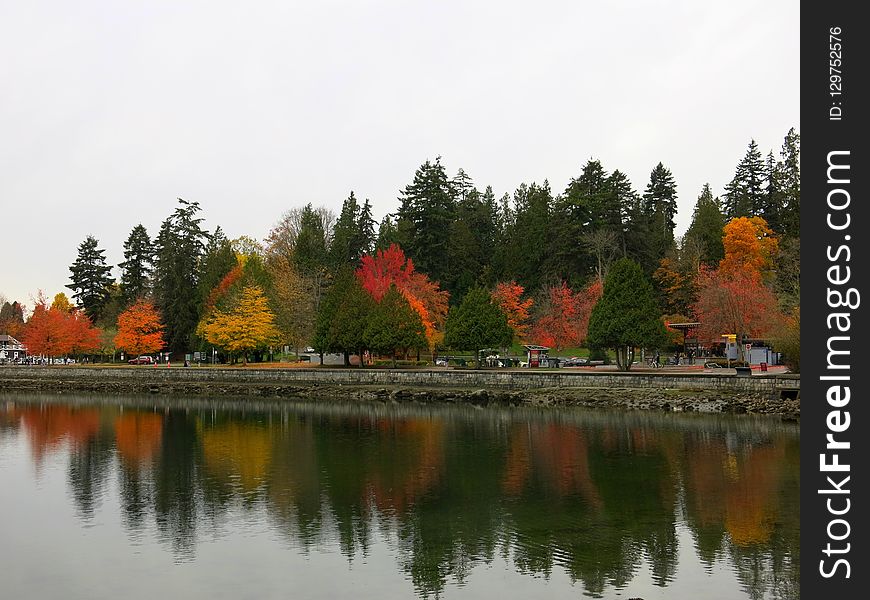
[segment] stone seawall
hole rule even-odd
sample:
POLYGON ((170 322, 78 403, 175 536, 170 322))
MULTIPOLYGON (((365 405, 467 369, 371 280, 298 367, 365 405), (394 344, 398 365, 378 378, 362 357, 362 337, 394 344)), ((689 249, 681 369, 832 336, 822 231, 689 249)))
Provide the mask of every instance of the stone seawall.
POLYGON ((776 413, 791 417, 799 416, 800 377, 796 375, 758 375, 750 377, 737 377, 732 374, 586 371, 548 371, 426 369, 416 370, 296 368, 277 369, 199 367, 55 367, 3 366, 0 370, 0 390, 34 390, 125 393, 162 393, 215 396, 272 396, 317 399, 386 399, 394 401, 431 401, 522 404, 569 404, 674 410, 726 411, 776 413))

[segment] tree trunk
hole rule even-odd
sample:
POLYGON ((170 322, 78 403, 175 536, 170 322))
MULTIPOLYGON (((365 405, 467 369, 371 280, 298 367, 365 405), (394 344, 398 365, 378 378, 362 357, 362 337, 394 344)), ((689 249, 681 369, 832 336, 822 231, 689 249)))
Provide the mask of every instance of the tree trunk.
POLYGON ((346 349, 343 353, 344 361, 344 366, 346 367, 350 366, 349 353, 346 349))

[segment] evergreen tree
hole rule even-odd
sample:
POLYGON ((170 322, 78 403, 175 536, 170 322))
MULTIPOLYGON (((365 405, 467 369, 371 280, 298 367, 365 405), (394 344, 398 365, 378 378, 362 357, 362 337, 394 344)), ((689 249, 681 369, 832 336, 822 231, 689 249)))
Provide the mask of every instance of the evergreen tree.
POLYGON ((610 176, 607 183, 609 194, 611 198, 608 204, 608 210, 605 221, 607 228, 618 234, 618 246, 620 254, 624 256, 628 252, 627 240, 633 208, 638 202, 638 194, 634 189, 627 175, 617 169, 610 176))
POLYGON ((724 198, 723 212, 727 220, 740 217, 760 216, 764 200, 764 183, 767 178, 765 174, 765 166, 761 154, 755 141, 751 140, 745 156, 738 164, 735 174, 731 181, 726 187, 726 192, 724 198))
POLYGON ((690 239, 695 241, 701 252, 700 260, 710 266, 715 266, 724 256, 722 237, 725 220, 720 208, 718 199, 713 197, 709 184, 705 184, 698 198, 694 209, 692 221, 684 237, 684 244, 690 239))
POLYGON ((366 254, 370 254, 374 249, 376 239, 375 228, 376 223, 372 215, 372 208, 370 200, 366 198, 361 209, 357 223, 357 244, 359 251, 358 253, 360 257, 366 254))
POLYGON ((201 226, 203 219, 199 216, 200 208, 198 202, 189 202, 179 198, 175 211, 162 223, 156 242, 157 249, 155 267, 155 297, 166 327, 167 347, 174 353, 184 353, 190 349, 199 318, 201 295, 199 284, 201 261, 209 235, 201 226))
POLYGON ((651 173, 649 182, 643 196, 643 216, 648 224, 649 243, 653 261, 649 264, 641 263, 647 273, 654 269, 660 259, 666 256, 674 247, 675 216, 677 211, 677 197, 675 180, 670 172, 660 161, 651 173))
POLYGON ((800 136, 792 127, 785 137, 780 155, 780 160, 777 165, 780 190, 783 196, 782 219, 782 231, 788 236, 797 238, 800 234, 800 136))
MULTIPOLYGON (((505 254, 503 261, 505 271, 499 277, 518 281, 526 289, 537 289, 546 278, 554 273, 557 268, 549 253, 555 239, 566 239, 559 236, 557 230, 560 223, 551 213, 553 200, 549 185, 545 179, 543 184, 521 184, 514 194, 513 224, 509 227, 504 236, 505 254)), ((572 244, 576 247, 579 241, 572 244)))
POLYGON ((224 234, 222 228, 218 226, 208 240, 200 265, 199 281, 198 285, 200 297, 203 303, 205 302, 211 292, 232 269, 239 263, 231 243, 224 234))
POLYGON ((329 261, 332 269, 336 270, 345 265, 355 266, 362 254, 360 239, 359 219, 361 210, 352 190, 349 196, 343 203, 341 212, 334 228, 332 241, 329 251, 329 261))
POLYGON ((154 247, 146 229, 141 223, 133 228, 124 244, 124 256, 125 260, 118 265, 122 271, 120 284, 123 304, 127 307, 137 300, 147 297, 150 293, 154 259, 154 247))
POLYGON ((321 272, 325 269, 327 262, 327 250, 329 243, 322 219, 317 214, 312 205, 308 204, 303 209, 300 222, 300 226, 293 254, 294 263, 303 274, 310 275, 321 272))
POLYGON ((380 223, 377 236, 373 250, 385 250, 394 244, 399 244, 399 238, 398 229, 395 222, 388 213, 386 214, 380 223))
POLYGON ((772 152, 769 152, 765 163, 765 175, 764 192, 759 213, 773 230, 779 233, 783 230, 782 223, 785 200, 780 179, 780 170, 772 152))
POLYGON ((390 354, 393 360, 393 366, 396 366, 396 355, 397 351, 419 350, 427 347, 427 343, 424 326, 419 314, 413 309, 397 288, 393 285, 390 289, 371 311, 366 327, 364 337, 365 345, 374 352, 381 354, 390 354))
POLYGON ((413 182, 405 187, 400 197, 401 204, 397 214, 397 222, 399 244, 414 261, 419 270, 429 275, 434 281, 443 281, 447 278, 449 266, 449 246, 450 226, 455 217, 456 207, 453 188, 438 157, 434 163, 427 161, 416 171, 413 182))
POLYGON ((496 243, 496 201, 490 186, 482 195, 473 185, 470 178, 461 169, 454 181, 457 191, 456 218, 451 226, 449 247, 450 257, 450 269, 447 280, 440 283, 450 292, 452 300, 463 297, 469 288, 478 283, 487 284, 491 283, 492 275, 491 265, 496 243))
POLYGON ((655 293, 652 285, 644 274, 639 264, 629 259, 621 259, 611 267, 604 284, 603 295, 593 309, 590 317, 587 341, 590 347, 614 348, 617 358, 617 365, 620 370, 629 370, 632 364, 636 347, 658 348, 666 343, 667 334, 659 313, 655 293))
POLYGON ((97 248, 99 241, 89 234, 79 247, 77 259, 70 267, 71 275, 71 283, 65 286, 74 292, 73 297, 91 320, 95 322, 100 316, 102 311, 110 296, 109 287, 115 282, 110 275, 111 267, 107 265, 104 254, 105 250, 97 248))
POLYGON ((344 356, 345 366, 349 365, 349 354, 356 352, 360 357, 360 363, 362 367, 362 357, 366 342, 365 333, 374 304, 372 297, 365 291, 353 271, 346 267, 337 275, 334 283, 324 298, 317 316, 313 346, 320 352, 341 352, 344 356))
POLYGON ((450 310, 445 327, 446 332, 445 341, 446 346, 458 350, 474 350, 476 368, 480 367, 480 354, 482 349, 506 347, 511 345, 513 338, 513 330, 510 326, 506 315, 498 305, 494 303, 489 292, 479 287, 470 290, 459 305, 450 310))

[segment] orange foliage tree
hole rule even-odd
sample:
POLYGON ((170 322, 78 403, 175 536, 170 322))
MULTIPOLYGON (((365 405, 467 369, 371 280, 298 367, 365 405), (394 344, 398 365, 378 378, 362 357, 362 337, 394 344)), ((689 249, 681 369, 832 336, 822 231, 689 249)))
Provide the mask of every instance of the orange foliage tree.
POLYGON ((749 271, 764 273, 771 268, 773 259, 778 249, 778 242, 764 218, 756 217, 739 217, 731 220, 723 229, 724 258, 719 265, 720 270, 726 273, 734 273, 740 271, 749 271))
POLYGON ((157 310, 152 302, 140 299, 118 316, 118 332, 114 339, 116 347, 125 351, 132 355, 149 354, 161 350, 164 345, 164 328, 157 310))
POLYGON ((509 325, 514 332, 514 339, 518 341, 525 341, 528 335, 529 323, 529 310, 534 303, 532 299, 521 299, 525 289, 515 281, 499 282, 491 293, 492 301, 496 303, 507 316, 509 325))
POLYGON ((99 350, 101 343, 101 330, 93 326, 89 318, 81 310, 73 309, 68 312, 60 308, 48 306, 44 296, 39 295, 33 313, 24 328, 21 340, 31 355, 42 355, 50 357, 60 357, 75 353, 79 354, 99 350))
POLYGON ((269 307, 267 299, 261 288, 252 285, 244 287, 234 308, 227 313, 216 308, 209 319, 200 330, 207 341, 231 352, 242 353, 244 364, 247 360, 247 352, 267 346, 279 339, 280 333, 275 324, 275 316, 269 307))
POLYGON ((363 288, 379 303, 392 285, 396 287, 412 308, 420 317, 425 329, 425 335, 431 351, 443 340, 444 324, 447 317, 449 292, 440 290, 439 283, 430 281, 425 274, 415 271, 413 261, 405 256, 398 244, 392 244, 387 250, 379 250, 373 255, 363 256, 356 274, 363 288))
POLYGON ((552 286, 545 288, 543 300, 539 305, 539 316, 532 328, 530 336, 536 343, 558 349, 580 345, 585 342, 588 332, 589 319, 593 308, 602 295, 603 287, 601 282, 596 279, 584 289, 575 293, 564 281, 558 286, 552 286))

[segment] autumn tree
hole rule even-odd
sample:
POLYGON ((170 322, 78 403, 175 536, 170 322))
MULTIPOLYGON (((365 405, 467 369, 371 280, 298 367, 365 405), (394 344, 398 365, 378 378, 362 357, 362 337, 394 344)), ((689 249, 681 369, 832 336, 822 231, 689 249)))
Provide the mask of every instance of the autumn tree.
POLYGON ((762 217, 739 217, 731 220, 725 225, 723 238, 724 252, 724 259, 720 262, 719 269, 724 273, 732 273, 740 271, 749 271, 764 274, 769 272, 778 249, 778 241, 762 217))
POLYGON ((17 338, 21 333, 25 325, 22 305, 16 301, 10 302, 4 301, 0 310, 0 333, 10 335, 17 338))
POLYGON ((139 299, 121 314, 118 319, 118 332, 114 339, 116 347, 134 356, 153 353, 162 349, 164 345, 164 328, 155 305, 149 301, 139 299))
POLYGON ((629 259, 621 259, 613 265, 605 281, 602 296, 593 309, 589 320, 588 339, 590 346, 615 349, 618 369, 626 371, 630 369, 634 358, 634 350, 638 347, 658 348, 666 342, 667 336, 652 286, 637 263, 629 259))
POLYGON ((294 348, 298 354, 298 349, 313 338, 315 318, 314 307, 307 294, 305 281, 296 269, 291 260, 285 256, 278 254, 269 257, 266 262, 266 267, 271 279, 271 291, 277 327, 280 333, 280 343, 294 348))
POLYGON ((527 338, 529 326, 529 311, 535 302, 531 298, 523 299, 524 288, 515 281, 499 282, 491 293, 492 299, 507 316, 509 325, 514 332, 514 340, 523 341, 527 338))
POLYGON ((61 293, 56 294, 50 308, 58 310, 65 313, 71 313, 75 308, 64 293, 60 292, 61 293))
POLYGON ((751 270, 720 270, 703 269, 699 281, 699 292, 698 299, 694 307, 694 313, 701 324, 700 334, 708 340, 719 340, 722 334, 737 334, 738 345, 746 337, 767 337, 773 330, 775 324, 781 320, 775 296, 769 288, 765 285, 759 272, 751 270))
POLYGON ((513 340, 514 331, 510 326, 506 315, 484 288, 473 288, 463 299, 461 303, 450 310, 445 327, 446 331, 445 343, 448 347, 459 350, 470 350, 474 352, 476 368, 480 367, 480 352, 486 348, 501 348, 509 346, 513 340))
POLYGON ((265 347, 279 339, 280 333, 275 324, 275 317, 268 305, 267 299, 261 288, 254 286, 247 286, 243 290, 236 306, 230 311, 215 310, 203 329, 205 337, 209 342, 234 353, 242 354, 244 364, 246 364, 248 352, 265 347))
POLYGON ((91 319, 96 320, 100 315, 110 296, 109 287, 114 281, 110 275, 111 267, 106 264, 105 250, 98 248, 99 241, 93 236, 89 235, 79 246, 77 258, 69 268, 71 273, 70 278, 71 283, 66 286, 74 292, 73 297, 77 302, 78 307, 82 308, 91 319))
POLYGON ((446 319, 449 294, 441 289, 437 283, 432 281, 424 274, 416 271, 414 263, 410 258, 406 258, 401 248, 395 244, 383 251, 379 250, 373 255, 364 256, 356 273, 363 287, 376 301, 380 301, 389 289, 394 285, 418 314, 424 326, 428 347, 433 351, 443 337, 443 326, 446 319))
POLYGON ((580 345, 579 316, 579 306, 574 291, 563 281, 557 285, 545 286, 536 305, 537 316, 531 330, 530 339, 535 343, 557 349, 580 345))
POLYGON ((101 331, 95 327, 83 311, 76 309, 68 311, 48 306, 46 299, 41 294, 36 303, 33 313, 24 328, 21 339, 31 355, 42 355, 56 358, 73 354, 83 354, 98 350, 101 344, 101 331))

